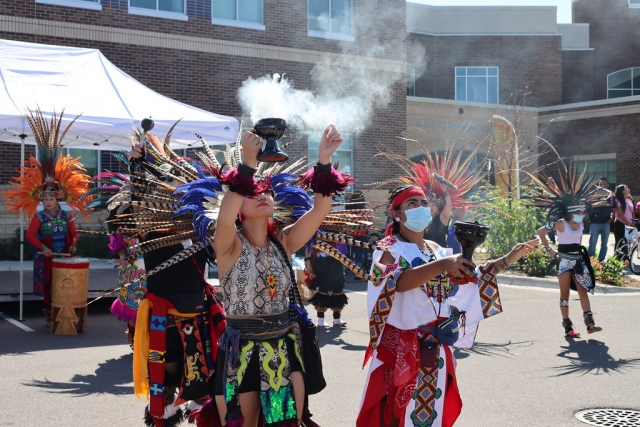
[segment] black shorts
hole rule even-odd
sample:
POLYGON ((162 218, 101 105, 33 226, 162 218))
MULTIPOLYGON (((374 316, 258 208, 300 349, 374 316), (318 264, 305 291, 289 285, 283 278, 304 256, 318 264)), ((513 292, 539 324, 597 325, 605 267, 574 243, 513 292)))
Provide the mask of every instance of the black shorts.
MULTIPOLYGON (((261 382, 259 356, 258 351, 254 351, 245 373, 241 384, 238 389, 237 394, 261 390, 261 382)), ((225 354, 224 350, 220 348, 217 355, 215 386, 215 395, 224 395, 225 388, 223 383, 224 371, 225 354)), ((295 353, 295 345, 292 339, 287 336, 284 337, 289 363, 291 368, 291 372, 302 372, 302 367, 295 353)), ((242 340, 240 347, 242 347, 242 340)))

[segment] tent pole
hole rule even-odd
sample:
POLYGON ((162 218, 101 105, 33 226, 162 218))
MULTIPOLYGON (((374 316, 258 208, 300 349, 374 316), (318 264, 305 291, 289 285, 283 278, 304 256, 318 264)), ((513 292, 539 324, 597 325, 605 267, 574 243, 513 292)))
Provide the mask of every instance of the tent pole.
MULTIPOLYGON (((19 320, 23 322, 23 305, 24 301, 23 292, 23 285, 24 273, 23 269, 24 253, 24 225, 23 210, 21 207, 19 219, 20 227, 19 241, 20 245, 20 269, 19 282, 20 295, 19 312, 19 320)), ((26 134, 23 133, 19 135, 21 142, 21 171, 23 170, 22 166, 24 165, 25 149, 25 142, 26 134)))

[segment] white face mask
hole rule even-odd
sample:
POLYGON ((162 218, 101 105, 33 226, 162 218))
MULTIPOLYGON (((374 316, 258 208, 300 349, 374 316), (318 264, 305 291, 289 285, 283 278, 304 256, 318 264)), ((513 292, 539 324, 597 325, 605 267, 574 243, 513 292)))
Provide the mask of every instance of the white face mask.
POLYGON ((407 219, 404 225, 410 230, 416 232, 420 232, 425 230, 432 220, 431 211, 426 207, 417 207, 412 209, 401 211, 405 213, 407 219))
POLYGON ((583 220, 585 216, 583 215, 573 215, 573 221, 577 223, 582 223, 583 220))

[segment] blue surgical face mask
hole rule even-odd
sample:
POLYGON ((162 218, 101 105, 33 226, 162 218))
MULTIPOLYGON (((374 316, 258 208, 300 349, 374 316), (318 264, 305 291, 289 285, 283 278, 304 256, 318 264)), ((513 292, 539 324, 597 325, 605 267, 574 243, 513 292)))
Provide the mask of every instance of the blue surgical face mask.
POLYGON ((583 220, 585 216, 583 215, 573 215, 573 221, 577 223, 582 223, 583 220))
POLYGON ((403 211, 405 214, 407 219, 404 223, 405 226, 412 231, 416 232, 420 232, 425 230, 432 220, 432 216, 429 208, 423 206, 403 211))

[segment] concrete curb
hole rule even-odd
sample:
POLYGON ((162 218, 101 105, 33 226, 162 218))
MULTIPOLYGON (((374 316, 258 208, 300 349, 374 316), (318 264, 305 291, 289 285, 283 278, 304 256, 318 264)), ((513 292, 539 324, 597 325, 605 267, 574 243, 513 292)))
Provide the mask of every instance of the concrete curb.
MULTIPOLYGON (((558 289, 558 283, 556 279, 542 278, 523 276, 499 274, 497 277, 499 285, 500 284, 519 286, 525 286, 538 287, 552 289, 558 289)), ((597 284, 593 294, 611 294, 634 293, 640 293, 640 288, 636 288, 622 287, 604 284, 597 284)))

